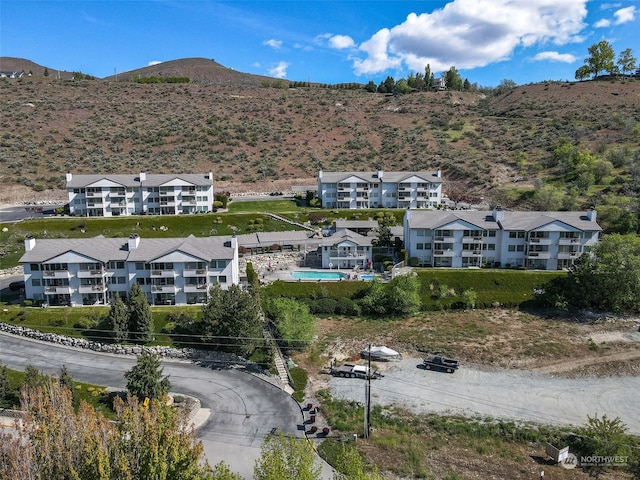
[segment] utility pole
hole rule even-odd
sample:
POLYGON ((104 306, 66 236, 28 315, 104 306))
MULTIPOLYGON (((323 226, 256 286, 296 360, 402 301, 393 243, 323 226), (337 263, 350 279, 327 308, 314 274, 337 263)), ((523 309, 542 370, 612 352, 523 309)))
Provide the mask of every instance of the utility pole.
POLYGON ((368 346, 368 353, 369 351, 368 359, 367 380, 365 384, 365 401, 364 424, 364 438, 367 439, 369 438, 370 427, 371 387, 371 379, 372 375, 371 368, 371 343, 368 346))

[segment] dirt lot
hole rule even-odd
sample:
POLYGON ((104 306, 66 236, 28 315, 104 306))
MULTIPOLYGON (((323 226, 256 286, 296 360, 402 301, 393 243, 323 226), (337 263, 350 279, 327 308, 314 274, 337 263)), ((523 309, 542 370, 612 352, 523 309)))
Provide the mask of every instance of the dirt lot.
MULTIPOLYGON (((323 319, 318 323, 318 362, 298 359, 310 371, 309 396, 321 389, 327 389, 336 398, 364 403, 364 381, 356 379, 333 378, 321 373, 322 366, 330 361, 358 361, 357 352, 369 343, 388 346, 402 352, 403 360, 396 362, 378 362, 373 365, 386 376, 372 383, 372 400, 374 404, 390 406, 412 414, 432 413, 512 419, 548 425, 584 425, 589 414, 620 417, 632 433, 640 434, 640 405, 637 401, 637 393, 640 389, 640 320, 596 317, 566 318, 546 318, 517 311, 497 310, 493 311, 426 314, 404 321, 378 321, 323 319), (446 353, 461 359, 462 365, 455 375, 419 369, 425 351, 446 353)), ((546 470, 545 478, 564 479, 587 478, 586 474, 548 465, 543 446, 478 442, 471 445, 459 445, 454 438, 432 433, 419 437, 419 442, 442 442, 442 448, 416 447, 416 455, 429 466, 429 478, 445 478, 453 472, 463 476, 456 478, 501 479, 538 478, 540 470, 546 470)), ((393 450, 380 439, 372 442, 361 442, 359 449, 384 471, 405 460, 408 452, 393 450)), ((628 478, 619 470, 602 478, 628 478)), ((385 471, 385 478, 412 478, 385 471)))

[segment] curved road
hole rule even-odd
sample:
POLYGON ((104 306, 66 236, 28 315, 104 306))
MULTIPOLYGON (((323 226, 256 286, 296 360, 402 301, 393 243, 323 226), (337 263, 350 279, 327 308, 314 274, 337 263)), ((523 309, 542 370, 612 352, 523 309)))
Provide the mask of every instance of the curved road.
MULTIPOLYGON (((210 409, 211 415, 197 430, 198 436, 202 440, 206 456, 212 466, 223 460, 236 472, 248 479, 252 478, 255 461, 260 455, 262 440, 274 429, 279 428, 285 433, 304 439, 304 430, 297 428, 303 420, 299 405, 291 396, 265 381, 236 369, 214 370, 179 361, 164 361, 164 375, 169 375, 172 383, 172 390, 199 398, 203 408, 210 409)), ((62 365, 66 366, 73 378, 78 381, 123 388, 126 384, 123 374, 135 364, 135 358, 79 350, 5 334, 0 334, 0 361, 11 369, 22 370, 29 364, 48 374, 58 374, 62 365)))

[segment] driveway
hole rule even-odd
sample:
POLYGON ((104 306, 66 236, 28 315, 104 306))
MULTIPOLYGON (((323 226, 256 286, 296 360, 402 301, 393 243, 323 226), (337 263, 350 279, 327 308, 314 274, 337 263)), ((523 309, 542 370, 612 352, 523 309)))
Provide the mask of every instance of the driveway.
MULTIPOLYGON (((486 371, 464 366, 454 374, 425 370, 421 368, 421 358, 406 358, 398 362, 389 363, 383 378, 372 382, 372 403, 379 405, 394 405, 402 406, 416 413, 432 413, 488 416, 513 420, 521 420, 553 425, 584 425, 588 416, 606 415, 610 418, 618 417, 628 426, 630 434, 640 434, 640 403, 637 396, 640 391, 640 377, 630 376, 598 378, 592 377, 572 379, 524 371, 499 369, 486 371)), ((328 382, 332 395, 341 399, 364 402, 364 384, 362 380, 331 377, 328 382)))
MULTIPOLYGON (((303 419, 299 405, 292 397, 276 387, 254 376, 235 369, 214 370, 197 366, 187 362, 164 361, 164 375, 169 375, 172 383, 172 390, 199 398, 203 409, 210 409, 212 415, 197 429, 198 437, 202 440, 205 454, 211 466, 223 460, 236 472, 248 479, 253 478, 253 465, 259 456, 263 439, 274 429, 279 428, 285 433, 300 438, 304 438, 304 430, 297 430, 303 419)), ((74 380, 120 388, 124 388, 126 384, 123 374, 135 364, 135 358, 73 349, 5 334, 0 334, 0 362, 12 369, 23 370, 29 364, 48 374, 58 374, 62 365, 66 365, 74 380)))

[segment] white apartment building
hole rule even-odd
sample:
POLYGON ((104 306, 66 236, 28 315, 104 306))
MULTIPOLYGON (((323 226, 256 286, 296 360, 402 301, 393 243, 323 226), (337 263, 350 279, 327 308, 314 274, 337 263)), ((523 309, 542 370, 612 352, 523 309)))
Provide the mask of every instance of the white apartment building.
POLYGON ((318 248, 321 256, 322 268, 329 269, 333 268, 340 269, 346 269, 358 267, 365 269, 372 265, 373 256, 372 237, 364 236, 347 229, 340 229, 330 236, 323 239, 318 248))
POLYGON ((370 172, 324 172, 320 170, 318 176, 318 196, 321 200, 323 208, 354 209, 379 208, 431 208, 440 204, 442 200, 442 185, 443 181, 440 170, 433 172, 385 172, 381 170, 370 172))
POLYGON ((601 228, 596 222, 596 211, 546 212, 505 211, 499 208, 492 211, 430 211, 408 210, 404 218, 404 239, 409 258, 416 257, 420 266, 461 268, 487 265, 500 268, 523 267, 530 269, 557 270, 568 269, 583 254, 599 241, 601 228))
POLYGON ((68 172, 66 176, 70 213, 77 216, 113 216, 139 214, 162 215, 173 215, 211 211, 214 199, 212 171, 207 174, 147 174, 142 172, 137 175, 74 175, 68 172))
POLYGON ((116 294, 125 299, 135 282, 140 285, 151 305, 174 305, 206 303, 209 287, 218 284, 224 289, 239 282, 237 237, 211 237, 159 238, 143 239, 133 233, 129 239, 97 237, 88 239, 37 239, 30 237, 25 240, 25 253, 20 260, 24 267, 25 292, 26 298, 45 302, 49 305, 102 305, 110 303, 116 294))

